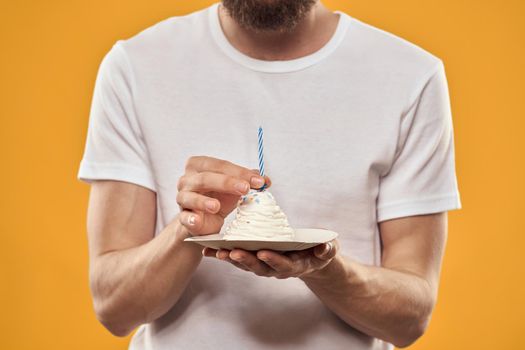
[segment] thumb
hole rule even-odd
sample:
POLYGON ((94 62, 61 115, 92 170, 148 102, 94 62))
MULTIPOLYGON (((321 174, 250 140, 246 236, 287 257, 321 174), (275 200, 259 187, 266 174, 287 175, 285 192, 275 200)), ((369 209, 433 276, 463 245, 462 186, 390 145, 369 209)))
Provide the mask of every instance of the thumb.
POLYGON ((314 249, 314 255, 318 258, 322 260, 328 260, 333 258, 336 254, 336 249, 335 244, 331 241, 326 243, 318 245, 314 249))
MULTIPOLYGON (((266 175, 264 175, 265 182, 266 188, 267 188, 271 187, 272 183, 271 179, 266 175)), ((259 169, 251 169, 251 171, 255 174, 260 175, 259 169)))

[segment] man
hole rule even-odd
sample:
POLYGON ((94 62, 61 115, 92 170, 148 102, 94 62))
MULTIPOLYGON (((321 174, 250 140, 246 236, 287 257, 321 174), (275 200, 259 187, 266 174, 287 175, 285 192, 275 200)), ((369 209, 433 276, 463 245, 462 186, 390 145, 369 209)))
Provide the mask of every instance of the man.
POLYGON ((446 212, 460 207, 455 175, 452 123, 444 67, 441 60, 418 47, 340 12, 332 12, 315 0, 226 0, 188 16, 170 18, 114 45, 100 65, 93 98, 87 144, 78 177, 92 184, 88 218, 91 286, 96 316, 111 333, 123 337, 139 326, 129 348, 134 349, 385 349, 408 346, 424 333, 435 304, 447 228, 446 212), (339 232, 338 240, 298 253, 202 250, 198 245, 182 241, 188 236, 219 232, 242 195, 267 183, 294 227, 320 227, 339 232), (261 124, 265 129, 266 179, 257 173, 257 127, 261 124))

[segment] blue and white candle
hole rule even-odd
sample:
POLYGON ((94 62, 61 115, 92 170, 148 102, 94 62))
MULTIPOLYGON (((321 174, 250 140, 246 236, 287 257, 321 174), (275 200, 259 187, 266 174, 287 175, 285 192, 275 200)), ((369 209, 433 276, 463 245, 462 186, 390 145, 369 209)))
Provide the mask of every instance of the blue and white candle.
MULTIPOLYGON (((264 177, 264 158, 263 137, 263 130, 261 126, 260 126, 258 130, 258 153, 259 169, 260 175, 264 177)), ((262 191, 266 188, 266 184, 264 184, 260 189, 260 191, 262 191)))

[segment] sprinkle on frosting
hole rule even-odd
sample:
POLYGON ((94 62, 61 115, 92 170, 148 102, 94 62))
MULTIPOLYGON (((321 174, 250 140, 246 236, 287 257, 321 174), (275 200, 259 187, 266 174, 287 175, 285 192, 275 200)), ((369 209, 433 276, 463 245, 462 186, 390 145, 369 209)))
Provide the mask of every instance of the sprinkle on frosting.
POLYGON ((266 190, 262 192, 252 190, 247 194, 242 196, 238 203, 236 213, 236 217, 225 231, 224 236, 224 240, 257 240, 282 241, 293 240, 294 232, 290 226, 286 216, 276 202, 272 194, 266 190))

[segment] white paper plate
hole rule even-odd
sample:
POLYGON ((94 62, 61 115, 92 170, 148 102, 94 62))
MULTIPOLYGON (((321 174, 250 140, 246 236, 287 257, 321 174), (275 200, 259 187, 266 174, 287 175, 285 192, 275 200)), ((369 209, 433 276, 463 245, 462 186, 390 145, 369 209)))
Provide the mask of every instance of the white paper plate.
POLYGON ((226 249, 231 250, 236 248, 253 251, 265 249, 280 251, 285 251, 304 250, 334 239, 339 235, 335 232, 323 229, 308 228, 306 229, 295 229, 295 240, 287 241, 272 241, 250 240, 224 240, 222 235, 218 234, 205 235, 186 238, 185 241, 194 242, 206 247, 217 249, 226 249))

